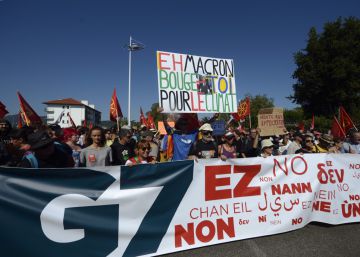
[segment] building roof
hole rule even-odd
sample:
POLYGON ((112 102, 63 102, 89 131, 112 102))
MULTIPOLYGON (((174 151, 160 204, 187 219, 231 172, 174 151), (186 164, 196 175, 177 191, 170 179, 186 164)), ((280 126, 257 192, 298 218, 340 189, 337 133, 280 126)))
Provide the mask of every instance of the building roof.
POLYGON ((92 107, 81 102, 72 98, 66 98, 64 99, 52 100, 44 102, 42 103, 44 104, 51 105, 49 104, 62 105, 69 105, 84 106, 91 109, 95 110, 97 112, 101 113, 101 112, 93 108, 92 107))
POLYGON ((44 104, 51 104, 68 105, 85 105, 79 101, 72 98, 66 98, 64 99, 52 100, 44 102, 44 104))

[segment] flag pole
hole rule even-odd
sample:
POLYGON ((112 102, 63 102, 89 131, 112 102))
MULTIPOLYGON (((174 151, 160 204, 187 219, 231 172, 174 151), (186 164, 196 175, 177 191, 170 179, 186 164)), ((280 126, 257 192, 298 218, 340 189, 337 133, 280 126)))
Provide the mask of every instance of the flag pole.
POLYGON ((251 117, 251 115, 250 112, 248 118, 249 116, 249 122, 250 130, 252 128, 251 117))
MULTIPOLYGON (((131 120, 130 116, 131 96, 131 54, 132 50, 130 49, 129 52, 129 83, 128 88, 129 86, 128 93, 128 126, 130 127, 131 120)), ((130 41, 129 45, 130 47, 131 49, 132 44, 132 38, 130 35, 130 41)))

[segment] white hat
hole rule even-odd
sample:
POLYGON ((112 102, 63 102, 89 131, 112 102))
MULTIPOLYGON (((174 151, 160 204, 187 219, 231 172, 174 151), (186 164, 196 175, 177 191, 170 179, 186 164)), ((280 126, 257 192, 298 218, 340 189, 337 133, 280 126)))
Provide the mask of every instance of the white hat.
POLYGON ((213 130, 210 124, 208 123, 206 123, 202 125, 199 129, 199 131, 213 131, 213 130))
POLYGON ((132 129, 127 125, 123 125, 121 128, 123 129, 130 130, 132 129))
POLYGON ((235 135, 230 131, 229 131, 223 136, 228 137, 234 137, 235 135))
POLYGON ((261 150, 262 150, 267 147, 272 147, 273 145, 272 141, 269 139, 265 139, 261 141, 261 150))

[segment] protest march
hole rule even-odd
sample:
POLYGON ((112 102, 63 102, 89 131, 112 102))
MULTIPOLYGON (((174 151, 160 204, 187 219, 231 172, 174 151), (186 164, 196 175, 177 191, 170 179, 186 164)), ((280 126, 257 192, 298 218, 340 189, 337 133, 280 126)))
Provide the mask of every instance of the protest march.
MULTIPOLYGON (((0 257, 54 257, 71 256, 84 257, 186 256, 198 255, 199 248, 204 248, 207 256, 309 256, 337 256, 328 248, 325 252, 315 251, 323 246, 321 240, 328 229, 341 227, 351 237, 350 230, 360 222, 360 19, 356 18, 357 3, 305 3, 300 6, 275 3, 245 3, 233 1, 210 2, 184 1, 177 2, 59 1, 20 1, 0 0, 0 71, 0 257), (312 226, 321 226, 319 241, 309 244, 304 236, 291 245, 289 237, 312 226), (290 250, 267 252, 254 242, 261 238, 273 239, 272 246, 290 250), (212 249, 222 244, 229 248, 230 255, 212 249), (254 250, 244 253, 237 249, 240 243, 254 250), (281 234, 286 238, 285 243, 276 238, 281 234)), ((360 250, 347 253, 348 244, 359 245, 359 239, 344 239, 339 236, 326 241, 344 251, 344 256, 359 256, 360 250)))

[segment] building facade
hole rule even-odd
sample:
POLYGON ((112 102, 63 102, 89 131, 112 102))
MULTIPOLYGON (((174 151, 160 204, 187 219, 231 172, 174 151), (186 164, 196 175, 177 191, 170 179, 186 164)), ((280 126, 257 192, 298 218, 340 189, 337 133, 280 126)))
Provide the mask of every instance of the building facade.
POLYGON ((67 98, 65 99, 53 100, 45 102, 46 108, 45 108, 47 124, 52 124, 56 123, 64 128, 72 126, 70 118, 73 120, 76 126, 84 125, 85 122, 88 127, 90 124, 95 125, 99 125, 101 121, 101 112, 95 109, 95 106, 90 104, 85 100, 79 101, 72 98, 67 98))

